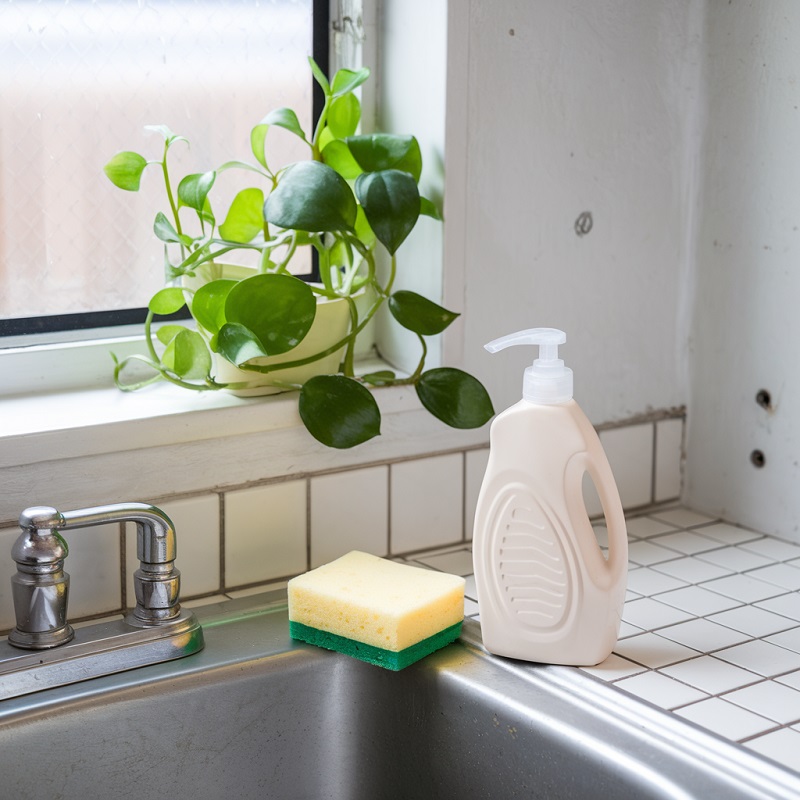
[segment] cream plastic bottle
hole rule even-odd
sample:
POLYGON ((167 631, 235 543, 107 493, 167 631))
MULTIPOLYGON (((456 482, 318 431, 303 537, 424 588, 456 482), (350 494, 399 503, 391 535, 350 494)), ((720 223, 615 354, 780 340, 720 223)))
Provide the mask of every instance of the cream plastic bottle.
POLYGON ((489 459, 477 505, 473 539, 473 558, 484 647, 496 655, 543 663, 590 666, 607 659, 617 640, 627 580, 627 531, 618 491, 606 456, 593 426, 572 397, 572 372, 558 356, 558 346, 567 340, 562 330, 537 328, 499 338, 485 346, 491 353, 512 345, 539 345, 539 358, 524 372, 523 399, 496 417, 491 427, 489 459), (583 477, 587 471, 596 486, 608 527, 608 559, 601 552, 583 501, 583 477))

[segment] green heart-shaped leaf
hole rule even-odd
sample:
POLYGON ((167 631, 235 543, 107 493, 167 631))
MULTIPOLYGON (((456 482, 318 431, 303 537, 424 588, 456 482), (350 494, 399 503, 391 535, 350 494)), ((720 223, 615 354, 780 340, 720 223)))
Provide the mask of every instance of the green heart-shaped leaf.
POLYGON ((368 222, 380 242, 386 247, 390 254, 394 254, 416 224, 420 211, 420 198, 416 182, 410 174, 393 169, 361 174, 357 179, 355 186, 356 195, 364 210, 368 222))
POLYGON ((477 428, 486 423, 494 414, 491 400, 486 390, 478 380, 469 374, 454 368, 436 368, 423 373, 416 385, 417 394, 424 407, 432 414, 448 425, 455 428, 477 428))
POLYGON ((225 220, 219 228, 220 235, 225 239, 232 242, 243 243, 249 242, 263 230, 264 224, 263 214, 264 194, 260 188, 248 188, 237 193, 232 202, 225 220))
POLYGON ((297 163, 287 168, 281 178, 277 187, 268 197, 264 207, 264 215, 268 222, 286 229, 294 229, 309 232, 332 232, 352 229, 356 221, 357 204, 352 192, 346 181, 331 167, 315 160, 297 163))
POLYGON ((394 169, 410 173, 418 183, 422 169, 422 156, 416 137, 381 133, 375 133, 348 137, 346 142, 353 156, 365 172, 374 172, 383 170, 394 169))
POLYGON ((185 297, 182 289, 178 287, 167 287, 157 292, 151 299, 148 305, 149 310, 158 315, 168 315, 179 311, 185 304, 185 297))
POLYGON ((429 199, 421 196, 420 199, 420 214, 430 217, 439 221, 442 221, 443 217, 438 207, 429 199))
POLYGON ((337 139, 332 141, 323 148, 322 153, 323 161, 346 179, 350 180, 354 179, 364 171, 361 168, 355 160, 345 142, 337 139))
POLYGON ((277 355, 291 350, 304 338, 313 323, 316 312, 316 300, 313 292, 306 283, 290 275, 272 274, 259 274, 236 283, 231 289, 225 302, 225 317, 228 323, 238 323, 251 331, 259 342, 265 355, 277 355))
POLYGON ((355 232, 357 237, 368 249, 372 249, 376 241, 376 237, 374 232, 370 226, 365 214, 363 207, 359 205, 358 210, 355 228, 355 232))
POLYGON ((202 285, 193 295, 191 307, 192 315, 200 326, 213 335, 218 333, 227 320, 225 314, 225 304, 230 291, 237 285, 237 281, 228 279, 218 279, 202 285))
POLYGON ((361 106, 357 97, 351 92, 335 99, 331 104, 328 112, 327 123, 333 136, 339 139, 343 139, 354 134, 357 130, 361 115, 361 106))
POLYGON ((167 324, 159 327, 156 333, 158 340, 163 344, 167 345, 181 332, 188 329, 180 325, 175 325, 167 324))
POLYGON ((389 299, 389 308, 393 316, 401 326, 421 335, 435 335, 440 333, 448 327, 459 315, 444 308, 417 293, 403 290, 394 293, 389 299))
POLYGON ((240 366, 251 359, 270 355, 264 349, 255 334, 243 325, 236 323, 226 323, 221 329, 217 337, 217 351, 233 364, 240 366))
POLYGON ((360 377, 363 381, 372 385, 379 386, 387 385, 393 383, 396 377, 395 373, 389 370, 381 370, 376 372, 363 375, 360 377))
POLYGON ((162 363, 182 378, 196 379, 205 377, 209 374, 211 367, 211 356, 201 335, 195 331, 184 329, 171 340, 162 357, 162 363))
POLYGON ((131 151, 125 151, 115 155, 103 168, 106 175, 113 184, 119 188, 128 191, 139 191, 141 175, 148 162, 143 156, 131 151))
POLYGON ((254 156, 265 169, 269 170, 266 154, 266 138, 270 125, 282 128, 297 136, 308 144, 306 136, 295 112, 289 108, 279 108, 272 111, 257 125, 252 129, 250 137, 251 147, 254 156))
POLYGON ((338 98, 351 92, 361 85, 369 78, 370 74, 369 68, 365 67, 355 71, 353 71, 345 68, 338 70, 334 77, 331 89, 333 98, 338 98))
POLYGON ((306 427, 313 437, 327 446, 341 449, 356 446, 379 434, 381 418, 377 403, 369 390, 357 381, 341 375, 326 375, 311 378, 304 385, 299 396, 299 413, 306 427))
POLYGON ((183 244, 188 246, 192 240, 189 236, 178 234, 174 227, 162 212, 158 212, 154 221, 153 229, 156 236, 162 241, 166 243, 170 243, 183 244))
POLYGON ((308 59, 312 72, 313 76, 322 89, 325 95, 329 95, 331 90, 328 80, 324 73, 313 58, 309 56, 308 59))
POLYGON ((180 182, 178 188, 178 197, 180 205, 192 208, 201 213, 206 212, 206 198, 215 181, 216 175, 216 171, 211 171, 205 173, 193 174, 185 176, 180 182))
POLYGON ((144 126, 145 130, 158 133, 164 138, 167 145, 169 146, 178 141, 182 141, 188 143, 188 138, 173 133, 167 125, 161 124, 156 124, 154 125, 148 125, 144 126))

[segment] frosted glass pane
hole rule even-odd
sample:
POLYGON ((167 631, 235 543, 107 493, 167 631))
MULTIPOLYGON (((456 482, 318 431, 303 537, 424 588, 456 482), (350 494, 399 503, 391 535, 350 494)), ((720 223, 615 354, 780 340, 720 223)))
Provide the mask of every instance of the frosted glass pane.
MULTIPOLYGON (((146 124, 163 124, 190 140, 190 148, 178 143, 170 152, 174 188, 183 174, 211 170, 232 159, 251 161, 249 130, 276 106, 294 107, 306 131, 311 121, 311 81, 307 63, 312 41, 312 0, 153 0, 149 3, 126 0, 7 0, 0 5, 0 319, 141 307, 163 283, 163 249, 151 230, 156 211, 169 211, 159 170, 146 169, 140 193, 122 192, 103 175, 102 167, 117 151, 132 150, 159 160, 164 139, 143 129, 146 124)), ((232 171, 221 174, 210 198, 219 221, 235 192, 259 180, 252 174, 232 171)), ((276 165, 307 157, 302 142, 275 129, 276 165)), ((190 232, 193 212, 184 210, 190 232)), ((308 271, 308 260, 298 271, 308 271)))

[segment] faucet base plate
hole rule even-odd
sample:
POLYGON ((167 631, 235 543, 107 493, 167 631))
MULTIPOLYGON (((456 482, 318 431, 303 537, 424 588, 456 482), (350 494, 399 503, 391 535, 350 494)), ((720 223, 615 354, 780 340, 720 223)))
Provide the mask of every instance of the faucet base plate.
POLYGON ((140 667, 185 657, 201 650, 204 645, 202 629, 193 613, 183 610, 174 620, 145 628, 133 627, 122 619, 77 629, 71 641, 58 647, 24 653, 8 642, 0 642, 0 700, 6 699, 140 667))
POLYGON ((8 635, 8 643, 18 648, 28 650, 44 650, 63 645, 71 641, 74 637, 74 629, 67 623, 62 627, 52 631, 31 633, 14 628, 8 635))

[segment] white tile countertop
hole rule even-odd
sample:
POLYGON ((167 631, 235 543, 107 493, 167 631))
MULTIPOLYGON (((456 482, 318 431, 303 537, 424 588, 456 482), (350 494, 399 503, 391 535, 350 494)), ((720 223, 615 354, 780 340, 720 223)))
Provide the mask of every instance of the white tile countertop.
MULTIPOLYGON (((628 517, 629 553, 628 587, 619 640, 611 656, 599 665, 580 670, 800 773, 800 546, 675 506, 628 517)), ((465 616, 480 620, 469 542, 405 557, 406 562, 466 577, 465 616)), ((285 588, 285 581, 192 600, 183 605, 190 607, 263 592, 267 588, 285 588)), ((594 526, 602 547, 607 536, 603 526, 594 526)))
MULTIPOLYGON (((629 518, 629 581, 619 641, 612 655, 601 664, 583 671, 799 772, 800 768, 800 546, 680 508, 671 508, 629 518)), ((480 619, 468 545, 408 558, 413 562, 467 577, 466 615, 480 619)), ((595 527, 599 541, 604 542, 605 528, 595 527)))

